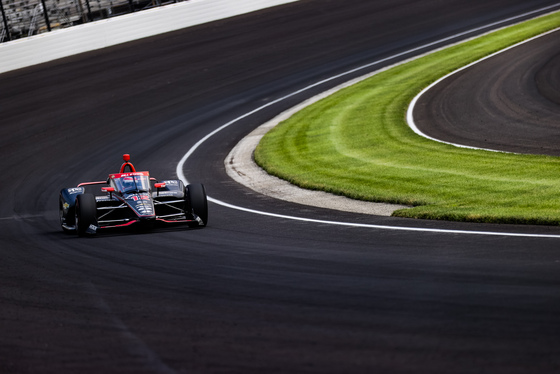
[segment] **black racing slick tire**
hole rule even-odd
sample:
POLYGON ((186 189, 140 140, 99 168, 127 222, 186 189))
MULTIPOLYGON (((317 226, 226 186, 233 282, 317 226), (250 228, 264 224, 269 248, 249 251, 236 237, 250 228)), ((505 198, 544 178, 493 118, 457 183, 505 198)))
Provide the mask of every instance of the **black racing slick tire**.
POLYGON ((187 197, 194 214, 200 218, 206 227, 208 221, 208 208, 207 197, 204 186, 201 184, 189 184, 187 187, 187 197))
POLYGON ((96 201, 94 195, 90 194, 81 194, 76 197, 75 215, 75 219, 76 229, 78 236, 82 236, 95 235, 97 228, 97 212, 96 201))

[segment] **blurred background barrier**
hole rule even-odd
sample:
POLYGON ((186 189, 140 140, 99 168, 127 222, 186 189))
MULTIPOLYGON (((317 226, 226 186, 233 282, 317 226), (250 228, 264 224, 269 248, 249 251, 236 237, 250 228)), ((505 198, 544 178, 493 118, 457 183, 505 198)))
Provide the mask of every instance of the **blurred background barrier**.
MULTIPOLYGON (((33 34, 28 27, 32 22, 27 23, 27 37, 23 36, 0 44, 0 73, 18 69, 81 53, 111 46, 196 25, 247 13, 279 5, 297 1, 298 0, 187 0, 175 3, 165 3, 161 0, 157 0, 159 5, 143 4, 141 0, 89 0, 49 0, 26 0, 40 5, 37 18, 42 18, 41 24, 37 19, 33 34), (73 13, 69 10, 44 14, 42 10, 42 1, 47 3, 54 1, 58 4, 73 4, 76 8, 81 1, 82 12, 73 13), (122 6, 128 7, 129 13, 117 17, 117 1, 121 1, 122 6), (92 7, 94 2, 112 4, 110 16, 107 8, 92 7)), ((0 0, 4 8, 7 1, 27 1, 25 0, 0 0)), ((28 17, 31 22, 35 14, 31 12, 28 17)), ((2 17, 7 19, 5 8, 2 17)), ((60 5, 58 9, 67 9, 60 5)), ((10 38, 14 36, 11 29, 10 38)))
POLYGON ((2 21, 0 27, 0 42, 4 42, 34 35, 62 28, 70 27, 75 25, 125 14, 182 1, 183 0, 173 0, 169 1, 163 0, 0 0, 0 10, 2 21))

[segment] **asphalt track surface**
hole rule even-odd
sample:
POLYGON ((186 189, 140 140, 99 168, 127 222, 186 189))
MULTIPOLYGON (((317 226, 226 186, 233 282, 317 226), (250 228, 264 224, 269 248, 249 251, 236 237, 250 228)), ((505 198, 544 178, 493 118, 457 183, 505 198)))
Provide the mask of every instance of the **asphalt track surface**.
MULTIPOLYGON (((337 0, 300 2, 0 75, 1 196, 0 217, 0 373, 373 373, 552 373, 560 371, 560 244, 559 238, 519 237, 426 233, 337 226, 260 216, 211 204, 209 227, 194 230, 172 229, 143 233, 110 233, 87 240, 63 234, 58 226, 57 197, 60 188, 104 178, 121 164, 121 153, 131 153, 136 166, 160 178, 174 177, 175 167, 186 151, 207 133, 253 109, 322 79, 448 36, 548 5, 551 1, 393 1, 381 2, 337 0)), ((210 138, 186 163, 184 173, 190 181, 203 181, 212 197, 250 208, 303 217, 363 223, 457 229, 560 234, 557 227, 516 227, 405 220, 344 213, 286 203, 255 194, 227 178, 222 162, 233 145, 254 127, 308 96, 340 83, 335 80, 252 115, 210 138)), ((536 76, 557 77, 557 54, 543 52, 547 60, 536 76)), ((547 88, 525 94, 534 101, 544 105, 547 88)), ((491 88, 499 91, 500 79, 491 88)))
POLYGON ((506 51, 447 78, 419 99, 414 113, 416 124, 425 134, 440 140, 469 146, 499 150, 509 152, 539 154, 560 156, 560 30, 506 51))

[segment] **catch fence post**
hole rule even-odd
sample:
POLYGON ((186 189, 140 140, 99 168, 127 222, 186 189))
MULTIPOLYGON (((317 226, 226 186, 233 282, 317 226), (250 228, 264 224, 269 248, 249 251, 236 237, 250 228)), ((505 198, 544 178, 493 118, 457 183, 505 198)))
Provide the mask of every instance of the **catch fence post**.
POLYGON ((93 16, 92 14, 89 0, 85 0, 87 9, 87 15, 90 23, 91 22, 93 21, 93 16))
POLYGON ((48 10, 46 6, 45 0, 41 0, 43 8, 43 10, 47 27, 47 28, 49 32, 51 31, 51 27, 48 15, 48 10))
MULTIPOLYGON (((5 13, 2 0, 0 0, 0 12, 2 13, 2 17, 4 26, 4 30, 5 30, 7 41, 10 41, 11 39, 10 30, 9 30, 7 18, 5 13)), ((0 41, 1 43, 1 39, 0 41)))

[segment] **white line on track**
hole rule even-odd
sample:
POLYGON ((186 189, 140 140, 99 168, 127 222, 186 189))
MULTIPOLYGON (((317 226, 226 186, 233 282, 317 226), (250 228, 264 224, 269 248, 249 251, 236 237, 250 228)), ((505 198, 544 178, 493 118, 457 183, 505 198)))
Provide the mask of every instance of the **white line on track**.
MULTIPOLYGON (((207 140, 224 129, 244 119, 269 107, 320 85, 391 60, 466 35, 485 29, 490 28, 534 14, 546 11, 557 7, 560 3, 553 5, 473 29, 450 36, 376 61, 320 81, 263 105, 230 121, 211 132, 195 143, 181 159, 178 164, 176 170, 179 179, 188 185, 188 181, 183 172, 184 166, 189 157, 207 140)), ((251 209, 227 203, 209 196, 208 201, 228 208, 255 214, 284 219, 315 223, 385 230, 394 230, 414 232, 422 232, 456 234, 498 236, 540 238, 551 238, 560 239, 560 235, 548 234, 539 234, 504 232, 459 230, 430 228, 412 227, 366 224, 312 219, 294 216, 283 215, 251 209)), ((376 72, 357 79, 365 79, 376 72)))

